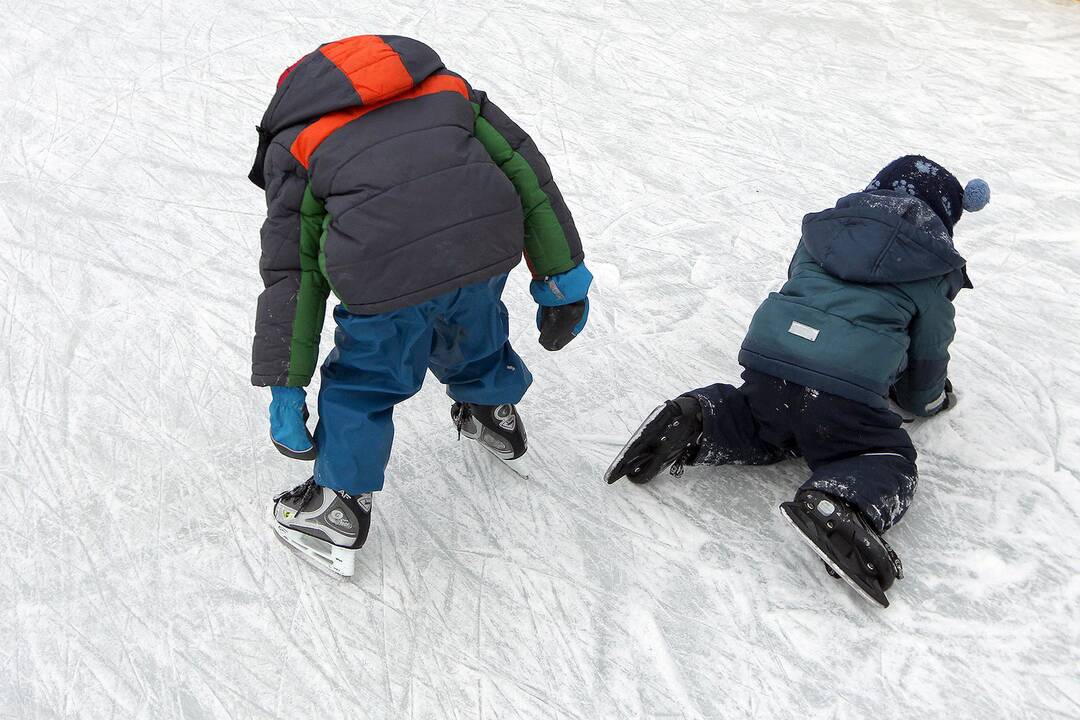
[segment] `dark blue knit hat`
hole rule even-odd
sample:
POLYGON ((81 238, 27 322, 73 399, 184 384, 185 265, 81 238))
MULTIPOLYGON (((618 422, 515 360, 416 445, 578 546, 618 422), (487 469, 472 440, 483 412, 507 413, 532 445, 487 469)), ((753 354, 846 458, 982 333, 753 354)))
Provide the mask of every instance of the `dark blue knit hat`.
POLYGON ((964 211, 979 211, 989 202, 989 188, 986 182, 980 179, 970 180, 965 189, 955 177, 940 165, 923 156, 909 155, 893 161, 880 171, 866 190, 888 190, 907 193, 926 202, 942 220, 950 234, 964 211))

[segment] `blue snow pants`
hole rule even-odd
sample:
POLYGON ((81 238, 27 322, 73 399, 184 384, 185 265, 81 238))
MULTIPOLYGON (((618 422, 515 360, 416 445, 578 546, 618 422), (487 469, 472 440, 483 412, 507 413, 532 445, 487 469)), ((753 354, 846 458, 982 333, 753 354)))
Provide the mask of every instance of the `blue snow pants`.
POLYGON ((744 370, 742 387, 719 384, 687 392, 702 405, 704 428, 702 445, 693 465, 766 465, 802 455, 812 473, 802 488, 811 488, 851 503, 879 534, 898 522, 911 503, 917 486, 916 452, 898 414, 748 369, 744 370))
MULTIPOLYGON (((381 490, 394 436, 393 407, 420 390, 428 368, 446 386, 448 395, 456 401, 488 405, 519 402, 532 382, 531 375, 508 341, 508 313, 500 298, 508 276, 504 275, 448 293, 417 305, 375 315, 354 315, 338 305, 333 314, 336 322, 335 345, 321 368, 321 387, 318 398, 319 420, 314 436, 318 450, 314 476, 319 485, 353 494, 381 490)), ((444 419, 449 424, 449 411, 444 419)))

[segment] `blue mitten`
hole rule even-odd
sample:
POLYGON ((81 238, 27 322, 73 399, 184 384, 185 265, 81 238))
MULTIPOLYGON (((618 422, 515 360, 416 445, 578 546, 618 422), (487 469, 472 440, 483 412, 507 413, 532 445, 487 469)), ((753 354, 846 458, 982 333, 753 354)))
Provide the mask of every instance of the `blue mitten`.
POLYGON ((587 296, 593 277, 583 263, 568 271, 539 280, 533 280, 530 285, 530 292, 539 306, 537 314, 537 326, 540 331, 539 343, 550 352, 560 350, 582 331, 588 319, 589 304, 587 296))
POLYGON ((312 460, 316 458, 316 450, 313 439, 306 426, 308 415, 306 404, 306 393, 302 387, 284 387, 276 386, 271 388, 272 398, 269 410, 271 438, 276 448, 284 455, 293 459, 312 460))

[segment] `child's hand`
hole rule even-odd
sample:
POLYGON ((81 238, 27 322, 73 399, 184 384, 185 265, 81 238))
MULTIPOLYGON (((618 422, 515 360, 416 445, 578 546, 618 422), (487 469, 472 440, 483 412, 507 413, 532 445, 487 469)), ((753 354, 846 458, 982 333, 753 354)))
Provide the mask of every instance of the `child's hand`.
MULTIPOLYGON (((943 397, 938 407, 934 408, 922 417, 932 417, 955 407, 958 401, 957 395, 954 391, 950 380, 946 379, 944 386, 943 397)), ((895 387, 890 388, 889 399, 889 409, 901 417, 903 423, 909 423, 913 422, 921 417, 898 404, 895 387)))
POLYGON ((306 406, 306 392, 301 387, 272 387, 272 400, 269 410, 271 438, 276 448, 284 455, 293 459, 312 460, 316 458, 316 448, 312 437, 306 427, 308 412, 306 406))
POLYGON ((583 328, 587 321, 589 305, 587 298, 576 303, 553 307, 539 307, 537 317, 537 324, 540 331, 539 343, 548 351, 558 351, 567 345, 583 328))
POLYGON ((939 405, 935 408, 928 408, 927 417, 932 417, 940 414, 955 407, 957 403, 957 398, 950 380, 946 379, 944 384, 944 388, 939 405))
POLYGON ((937 412, 939 413, 954 408, 958 401, 956 393, 954 392, 951 380, 946 379, 944 388, 945 398, 941 407, 937 412))
POLYGON ((530 286, 530 292, 539 306, 536 322, 540 333, 539 343, 548 351, 557 351, 564 347, 581 332, 588 319, 589 304, 587 295, 594 277, 582 263, 561 274, 533 280, 530 286))

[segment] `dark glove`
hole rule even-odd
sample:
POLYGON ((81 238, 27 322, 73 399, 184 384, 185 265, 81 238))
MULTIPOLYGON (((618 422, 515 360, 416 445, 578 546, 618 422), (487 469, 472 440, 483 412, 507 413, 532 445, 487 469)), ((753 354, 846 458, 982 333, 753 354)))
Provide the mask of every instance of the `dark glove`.
POLYGON ((540 307, 538 311, 537 324, 540 331, 539 343, 546 349, 550 351, 558 351, 567 345, 583 328, 587 321, 589 305, 587 298, 572 304, 553 307, 540 307))
POLYGON ((277 387, 271 387, 272 399, 269 410, 271 437, 274 445, 282 454, 290 458, 302 460, 314 460, 317 454, 314 441, 306 426, 308 415, 306 404, 306 392, 301 387, 277 387))
POLYGON ((939 410, 934 414, 937 414, 951 409, 955 407, 958 401, 958 398, 954 390, 950 379, 946 379, 944 387, 945 398, 939 410))
MULTIPOLYGON (((948 410, 956 406, 958 399, 954 391, 950 380, 946 379, 944 386, 944 397, 939 405, 923 417, 932 417, 948 410)), ((895 413, 899 415, 904 423, 911 423, 920 417, 900 405, 897 398, 895 387, 891 387, 889 393, 889 405, 891 410, 895 413)))
POLYGON ((537 326, 540 331, 540 344, 549 351, 557 351, 566 346, 584 327, 588 319, 589 305, 587 296, 593 277, 583 263, 566 272, 531 281, 530 292, 539 306, 537 314, 537 326))

